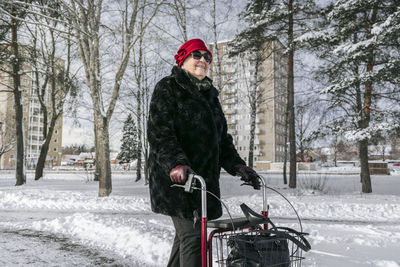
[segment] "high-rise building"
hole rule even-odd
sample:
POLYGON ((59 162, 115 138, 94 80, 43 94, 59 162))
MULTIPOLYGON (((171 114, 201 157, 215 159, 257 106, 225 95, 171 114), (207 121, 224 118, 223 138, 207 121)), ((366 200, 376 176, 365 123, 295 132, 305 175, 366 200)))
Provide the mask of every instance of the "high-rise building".
MULTIPOLYGON (((23 120, 25 143, 25 163, 28 168, 35 168, 40 152, 41 146, 44 141, 43 136, 43 122, 44 118, 43 114, 37 93, 36 86, 34 80, 36 75, 32 72, 32 68, 28 62, 22 63, 21 80, 21 101, 23 108, 23 120)), ((1 71, 0 67, 0 116, 1 126, 0 131, 12 131, 12 134, 2 134, 3 138, 0 138, 0 143, 11 142, 15 133, 15 118, 14 97, 10 88, 13 88, 13 78, 7 72, 1 71)), ((56 123, 46 160, 46 166, 51 166, 60 165, 62 148, 62 115, 60 115, 56 123)), ((12 150, 2 155, 0 159, 0 169, 11 169, 15 168, 16 162, 16 146, 12 150)), ((45 94, 44 101, 47 106, 51 113, 51 97, 48 89, 50 85, 48 85, 45 94)), ((60 59, 56 59, 57 65, 59 68, 65 63, 60 59)), ((41 76, 39 78, 41 85, 44 78, 41 76)), ((1 68, 7 68, 5 65, 1 68)), ((50 118, 48 118, 49 122, 50 125, 50 118)))
MULTIPOLYGON (((284 47, 278 40, 270 43, 265 44, 261 65, 258 70, 259 82, 257 90, 259 91, 261 96, 259 100, 256 116, 256 122, 253 161, 256 166, 266 161, 279 162, 284 160, 285 132, 285 114, 287 99, 287 57, 284 56, 284 47)), ((254 74, 255 70, 254 55, 247 52, 234 57, 229 57, 228 55, 232 45, 230 41, 222 41, 218 43, 218 50, 221 60, 221 87, 220 98, 223 110, 227 119, 228 131, 232 136, 236 147, 241 157, 248 162, 249 153, 250 131, 250 103, 249 98, 254 82, 254 74)), ((210 78, 214 80, 214 85, 218 86, 219 82, 216 70, 217 66, 216 52, 213 43, 209 45, 214 56, 214 60, 210 72, 210 78)))

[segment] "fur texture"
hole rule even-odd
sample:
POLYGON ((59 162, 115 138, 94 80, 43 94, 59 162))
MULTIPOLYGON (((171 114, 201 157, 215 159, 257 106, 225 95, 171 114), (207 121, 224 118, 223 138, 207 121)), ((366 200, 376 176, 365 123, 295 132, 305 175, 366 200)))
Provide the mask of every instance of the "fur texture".
MULTIPOLYGON (((158 82, 153 93, 150 106, 150 113, 147 132, 150 145, 150 151, 149 155, 151 207, 154 212, 189 219, 193 219, 194 210, 201 217, 201 210, 200 191, 196 190, 191 194, 186 193, 180 188, 171 188, 172 183, 169 176, 169 171, 177 165, 187 165, 206 180, 207 190, 220 197, 219 177, 222 166, 230 175, 235 175, 234 165, 246 163, 239 156, 232 142, 232 138, 227 132, 227 124, 218 97, 218 92, 212 85, 208 78, 210 86, 199 90, 191 80, 186 72, 175 66, 172 70, 172 74, 158 82)), ((208 204, 207 210, 209 219, 216 219, 222 215, 221 205, 218 200, 208 194, 207 200, 208 204)))

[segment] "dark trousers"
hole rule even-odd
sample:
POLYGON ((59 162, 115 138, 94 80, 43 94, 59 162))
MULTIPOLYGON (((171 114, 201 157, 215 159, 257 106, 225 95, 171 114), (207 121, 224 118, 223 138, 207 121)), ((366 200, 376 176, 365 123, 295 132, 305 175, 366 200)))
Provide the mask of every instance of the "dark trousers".
POLYGON ((176 217, 171 217, 176 231, 172 249, 167 267, 201 267, 201 225, 201 224, 198 220, 194 226, 193 220, 189 220, 176 217))

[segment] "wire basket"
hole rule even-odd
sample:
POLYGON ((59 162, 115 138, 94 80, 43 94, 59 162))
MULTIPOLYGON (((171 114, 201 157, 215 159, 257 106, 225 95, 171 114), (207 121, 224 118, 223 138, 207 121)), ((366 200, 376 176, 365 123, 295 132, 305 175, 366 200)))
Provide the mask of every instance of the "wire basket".
POLYGON ((213 259, 217 259, 214 262, 221 267, 237 267, 241 266, 254 267, 265 267, 269 266, 282 267, 300 267, 303 258, 302 251, 307 249, 309 245, 307 241, 304 237, 305 233, 301 233, 289 228, 279 227, 268 230, 262 230, 258 228, 250 228, 238 231, 221 232, 214 235, 212 240, 215 250, 213 259))

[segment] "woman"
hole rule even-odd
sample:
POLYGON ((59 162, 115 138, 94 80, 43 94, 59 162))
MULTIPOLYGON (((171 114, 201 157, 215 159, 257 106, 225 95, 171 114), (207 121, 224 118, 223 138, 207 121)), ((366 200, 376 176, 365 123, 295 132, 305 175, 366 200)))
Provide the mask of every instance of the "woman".
MULTIPOLYGON (((205 179, 208 191, 220 197, 219 180, 221 166, 231 175, 240 175, 244 181, 252 183, 254 188, 259 189, 259 181, 254 170, 246 166, 244 161, 239 156, 232 142, 232 137, 227 132, 226 120, 220 105, 216 88, 212 86, 212 81, 206 76, 212 60, 212 54, 207 48, 203 41, 199 39, 193 39, 184 43, 179 49, 175 57, 177 65, 173 67, 171 75, 164 78, 158 82, 153 93, 150 108, 150 114, 148 122, 148 138, 150 145, 149 161, 150 173, 150 184, 151 207, 154 212, 171 216, 176 232, 168 266, 201 266, 201 227, 198 219, 201 215, 200 191, 195 191, 191 194, 186 193, 180 188, 171 188, 172 183, 184 183, 189 172, 197 173, 205 179)), ((220 202, 208 194, 207 201, 208 205, 207 209, 208 219, 215 219, 223 215, 220 202)))

